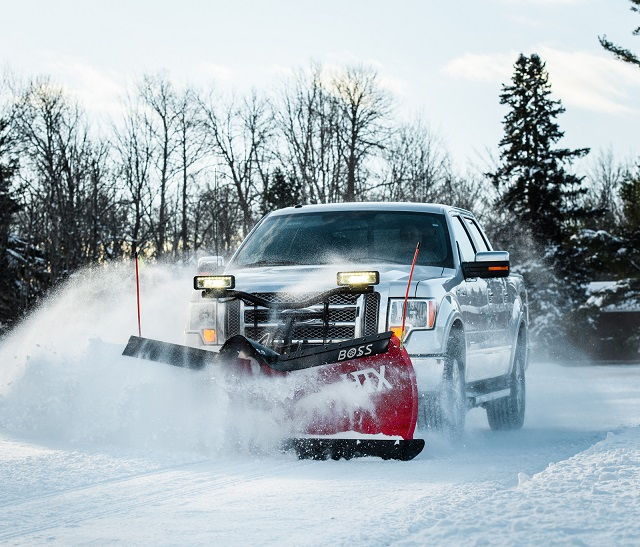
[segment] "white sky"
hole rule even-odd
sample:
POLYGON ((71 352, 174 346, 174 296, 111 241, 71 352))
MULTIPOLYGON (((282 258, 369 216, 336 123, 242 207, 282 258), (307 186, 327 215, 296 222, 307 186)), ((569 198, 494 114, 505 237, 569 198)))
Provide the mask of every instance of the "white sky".
POLYGON ((640 156, 640 69, 616 61, 599 47, 596 36, 603 33, 640 52, 640 39, 630 36, 638 21, 629 10, 629 0, 326 0, 201 1, 135 0, 124 1, 0 0, 3 24, 0 36, 0 66, 24 75, 49 74, 76 94, 90 112, 99 116, 118 115, 119 102, 129 84, 146 71, 166 70, 176 80, 202 85, 215 81, 220 89, 274 89, 283 75, 313 59, 331 65, 362 61, 378 68, 384 83, 401 100, 398 115, 407 119, 420 111, 446 143, 458 161, 478 161, 487 148, 494 150, 500 137, 503 108, 497 103, 500 84, 508 79, 517 54, 537 52, 547 61, 555 94, 563 100, 568 112, 559 120, 569 146, 589 146, 596 150, 611 147, 618 159, 640 156))

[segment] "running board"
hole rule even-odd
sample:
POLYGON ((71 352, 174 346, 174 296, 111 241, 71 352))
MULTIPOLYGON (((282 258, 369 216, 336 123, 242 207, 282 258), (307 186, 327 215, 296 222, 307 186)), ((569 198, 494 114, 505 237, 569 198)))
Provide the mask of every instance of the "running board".
POLYGON ((512 393, 510 388, 500 390, 485 394, 474 396, 469 397, 472 408, 494 400, 509 396, 512 393))

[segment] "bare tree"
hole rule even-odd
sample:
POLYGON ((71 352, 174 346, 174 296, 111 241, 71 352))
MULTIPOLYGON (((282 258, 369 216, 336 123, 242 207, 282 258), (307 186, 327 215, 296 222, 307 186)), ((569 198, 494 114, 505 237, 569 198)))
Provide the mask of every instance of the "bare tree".
POLYGON ((127 241, 133 255, 144 249, 150 237, 149 220, 152 213, 151 198, 151 179, 154 160, 154 137, 150 129, 151 125, 145 121, 144 116, 135 102, 130 103, 121 128, 114 128, 117 169, 117 173, 123 183, 124 200, 126 204, 128 222, 124 224, 127 235, 127 241))
POLYGON ((225 255, 230 253, 240 240, 239 235, 241 231, 242 217, 241 210, 238 202, 234 197, 233 187, 227 183, 220 187, 216 172, 214 175, 214 179, 201 190, 193 210, 194 226, 193 247, 196 251, 201 248, 205 248, 217 255, 225 255))
POLYGON ((346 167, 346 175, 343 196, 346 201, 354 201, 362 190, 361 186, 367 178, 366 161, 374 152, 382 150, 389 135, 388 120, 392 105, 391 96, 378 84, 378 76, 375 70, 362 66, 349 67, 332 78, 332 89, 338 102, 340 113, 340 140, 342 144, 341 154, 346 167))
POLYGON ((622 212, 619 197, 620 188, 627 172, 627 165, 615 161, 612 149, 599 151, 592 161, 587 173, 587 182, 589 190, 584 199, 586 208, 601 211, 596 220, 604 229, 610 229, 621 221, 622 212))
POLYGON ((23 159, 28 159, 28 163, 21 172, 24 184, 37 207, 28 211, 36 216, 28 220, 29 226, 44 246, 53 276, 57 277, 71 271, 84 263, 82 250, 84 237, 81 224, 82 216, 81 210, 87 164, 91 153, 91 148, 84 119, 79 107, 68 100, 60 89, 52 85, 46 79, 29 83, 23 92, 17 105, 15 121, 20 140, 23 159))
MULTIPOLYGON (((177 127, 177 146, 181 178, 180 197, 180 208, 181 218, 179 236, 179 244, 183 252, 187 252, 190 246, 188 229, 189 221, 189 183, 194 181, 197 173, 191 171, 207 152, 204 139, 201 138, 202 132, 202 118, 200 114, 197 94, 193 89, 187 88, 180 95, 175 105, 175 111, 177 127)), ((173 250, 177 250, 178 243, 176 243, 173 250)))
POLYGON ((169 184, 177 169, 175 154, 178 143, 178 117, 176 113, 176 93, 170 81, 165 76, 145 76, 139 88, 140 97, 149 112, 143 119, 154 138, 155 158, 157 173, 157 188, 158 210, 157 219, 152 217, 152 225, 155 242, 155 251, 157 256, 161 256, 166 252, 167 234, 170 219, 169 210, 169 184))
POLYGON ((233 186, 242 215, 242 232, 247 233, 254 223, 255 205, 258 201, 261 186, 268 174, 270 161, 273 155, 271 148, 273 136, 273 118, 269 102, 253 93, 248 99, 239 103, 234 98, 227 105, 220 105, 213 95, 200 102, 204 120, 205 136, 211 143, 222 168, 218 174, 227 179, 233 186))
POLYGON ((387 145, 381 170, 382 198, 394 201, 407 201, 424 202, 441 200, 443 186, 450 177, 451 163, 448 154, 441 141, 419 117, 415 122, 402 125, 394 132, 387 145))
POLYGON ((320 65, 314 64, 307 70, 299 70, 291 81, 287 82, 281 94, 280 105, 277 114, 278 127, 283 137, 283 148, 280 155, 280 161, 284 167, 292 172, 294 178, 300 182, 302 190, 302 199, 306 202, 331 202, 340 199, 339 191, 341 187, 343 168, 340 155, 339 124, 340 114, 337 101, 323 80, 323 70, 320 65))

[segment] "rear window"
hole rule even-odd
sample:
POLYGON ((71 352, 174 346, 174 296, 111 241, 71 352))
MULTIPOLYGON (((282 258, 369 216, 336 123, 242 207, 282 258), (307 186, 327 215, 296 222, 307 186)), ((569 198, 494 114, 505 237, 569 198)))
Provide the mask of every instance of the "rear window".
POLYGON ((465 217, 464 221, 468 229, 473 241, 476 251, 489 251, 487 244, 480 230, 475 221, 471 219, 465 217))

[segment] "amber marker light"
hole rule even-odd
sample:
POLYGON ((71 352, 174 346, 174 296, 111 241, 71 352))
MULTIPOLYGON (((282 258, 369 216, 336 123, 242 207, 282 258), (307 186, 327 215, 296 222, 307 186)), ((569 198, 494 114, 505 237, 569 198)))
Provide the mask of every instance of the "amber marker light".
POLYGON ((216 331, 215 329, 203 329, 202 332, 202 337, 205 344, 215 344, 217 340, 217 336, 216 331))

